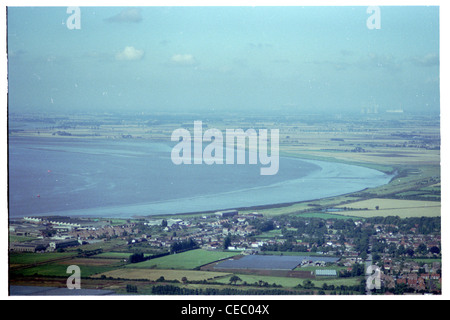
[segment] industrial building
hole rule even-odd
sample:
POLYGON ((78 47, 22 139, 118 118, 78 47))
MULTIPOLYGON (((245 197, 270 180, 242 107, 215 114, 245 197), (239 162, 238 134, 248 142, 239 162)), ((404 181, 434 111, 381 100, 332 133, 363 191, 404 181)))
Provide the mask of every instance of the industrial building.
POLYGON ((238 215, 238 210, 228 210, 226 211, 219 211, 215 213, 215 215, 220 217, 225 218, 236 216, 238 215))

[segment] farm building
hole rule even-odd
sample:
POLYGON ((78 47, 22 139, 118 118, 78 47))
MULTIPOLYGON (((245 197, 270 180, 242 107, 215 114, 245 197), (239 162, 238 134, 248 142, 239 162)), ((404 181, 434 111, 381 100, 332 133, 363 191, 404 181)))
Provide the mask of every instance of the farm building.
POLYGON ((80 245, 80 242, 76 239, 67 239, 63 240, 38 240, 27 242, 12 242, 9 248, 11 251, 26 252, 33 252, 50 250, 51 251, 63 248, 80 245))
POLYGON ((220 211, 215 213, 215 215, 221 217, 225 218, 232 217, 238 215, 238 210, 228 210, 226 211, 220 211))
POLYGON ((36 241, 34 242, 12 242, 9 247, 10 251, 23 252, 34 252, 46 250, 47 246, 47 245, 41 242, 36 241))
POLYGON ((80 244, 77 239, 70 239, 66 240, 63 240, 53 241, 49 243, 49 247, 55 250, 57 249, 80 245, 80 244))
POLYGON ((336 270, 329 270, 323 269, 319 269, 315 271, 315 275, 318 276, 332 277, 336 277, 337 275, 337 274, 336 270))

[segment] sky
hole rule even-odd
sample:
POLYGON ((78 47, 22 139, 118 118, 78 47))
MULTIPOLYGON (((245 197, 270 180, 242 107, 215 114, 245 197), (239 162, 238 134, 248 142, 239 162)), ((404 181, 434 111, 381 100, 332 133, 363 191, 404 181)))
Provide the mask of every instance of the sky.
POLYGON ((360 113, 362 108, 378 106, 379 112, 402 108, 405 112, 440 114, 439 6, 380 6, 378 11, 371 11, 365 6, 310 7, 280 6, 139 7, 79 7, 79 12, 66 7, 13 7, 7 9, 7 37, 9 112, 129 112, 146 113, 159 112, 178 113, 201 112, 283 113, 298 114, 314 112, 339 113, 360 113))

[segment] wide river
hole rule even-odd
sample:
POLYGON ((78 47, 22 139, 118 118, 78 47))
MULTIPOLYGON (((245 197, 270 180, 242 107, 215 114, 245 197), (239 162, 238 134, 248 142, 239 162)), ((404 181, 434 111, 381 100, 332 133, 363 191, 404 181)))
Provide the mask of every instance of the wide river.
POLYGON ((8 144, 9 154, 8 168, 9 172, 9 217, 14 218, 26 216, 59 215, 117 217, 129 217, 206 211, 303 201, 344 194, 388 183, 392 176, 367 168, 345 164, 280 157, 278 174, 270 176, 260 176, 261 164, 229 165, 174 165, 171 160, 172 145, 141 140, 118 140, 11 137, 8 144))

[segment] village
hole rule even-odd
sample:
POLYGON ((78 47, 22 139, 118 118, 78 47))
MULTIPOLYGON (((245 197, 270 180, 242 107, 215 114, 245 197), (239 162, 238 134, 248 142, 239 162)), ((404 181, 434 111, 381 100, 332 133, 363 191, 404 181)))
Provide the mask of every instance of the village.
MULTIPOLYGON (((31 241, 10 241, 10 252, 63 252, 67 250, 83 250, 93 244, 106 244, 114 240, 123 240, 122 249, 128 252, 142 252, 148 256, 172 253, 175 244, 191 241, 196 248, 213 251, 236 251, 244 255, 261 254, 287 254, 291 252, 311 254, 339 258, 336 267, 339 277, 350 276, 355 265, 376 265, 380 267, 383 292, 392 293, 400 289, 402 293, 428 292, 439 293, 441 281, 441 243, 439 218, 420 218, 423 225, 419 226, 415 218, 399 219, 391 218, 355 219, 332 219, 306 218, 299 216, 282 216, 274 218, 267 218, 256 212, 240 214, 236 209, 208 214, 200 214, 188 216, 132 219, 124 220, 58 217, 27 217, 10 222, 10 233, 16 240, 24 236, 31 241)), ((113 250, 122 250, 118 247, 113 250)))

